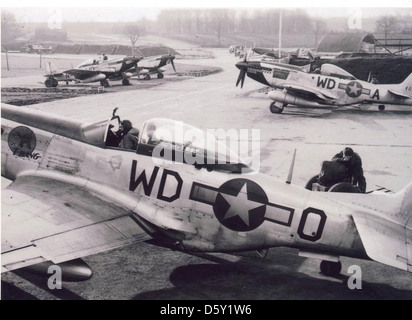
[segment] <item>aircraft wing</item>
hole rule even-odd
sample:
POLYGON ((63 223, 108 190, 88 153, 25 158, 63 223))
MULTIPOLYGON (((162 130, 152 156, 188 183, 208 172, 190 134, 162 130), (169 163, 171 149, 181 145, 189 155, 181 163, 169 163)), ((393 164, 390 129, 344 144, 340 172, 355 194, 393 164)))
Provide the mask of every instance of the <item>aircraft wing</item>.
POLYGON ((412 272, 412 219, 404 223, 391 221, 377 216, 372 216, 360 214, 354 214, 353 218, 363 244, 367 254, 370 258, 381 263, 411 272, 412 272))
POLYGON ((327 92, 323 90, 318 90, 311 87, 304 86, 299 84, 285 83, 286 84, 282 84, 282 87, 288 91, 292 93, 307 96, 315 96, 323 100, 337 100, 337 97, 331 93, 327 92))
POLYGON ((392 94, 399 97, 409 99, 407 98, 411 98, 411 96, 409 96, 401 92, 391 89, 387 90, 392 94))
POLYGON ((61 73, 53 73, 44 75, 44 77, 48 77, 52 76, 57 78, 62 77, 64 77, 64 73, 60 72, 61 73))
POLYGON ((144 75, 150 73, 150 70, 146 68, 141 68, 143 69, 139 69, 138 73, 140 74, 138 75, 144 75))
POLYGON ((142 228, 141 219, 128 209, 88 190, 70 183, 58 181, 50 178, 30 176, 21 176, 7 188, 2 191, 2 249, 1 253, 2 273, 50 260, 54 263, 59 263, 120 247, 136 242, 147 240, 151 238, 142 228))
POLYGON ((76 78, 76 79, 83 80, 87 79, 91 77, 102 73, 101 70, 97 71, 97 70, 76 69, 70 69, 65 71, 62 73, 68 74, 76 78))

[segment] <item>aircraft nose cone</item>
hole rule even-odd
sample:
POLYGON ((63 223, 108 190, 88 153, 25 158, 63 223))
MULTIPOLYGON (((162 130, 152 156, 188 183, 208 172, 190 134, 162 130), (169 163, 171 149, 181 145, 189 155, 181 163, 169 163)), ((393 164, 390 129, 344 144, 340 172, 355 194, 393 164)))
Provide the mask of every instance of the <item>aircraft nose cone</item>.
POLYGON ((241 70, 247 69, 248 65, 248 63, 246 62, 242 61, 240 62, 239 62, 235 64, 238 69, 241 70))

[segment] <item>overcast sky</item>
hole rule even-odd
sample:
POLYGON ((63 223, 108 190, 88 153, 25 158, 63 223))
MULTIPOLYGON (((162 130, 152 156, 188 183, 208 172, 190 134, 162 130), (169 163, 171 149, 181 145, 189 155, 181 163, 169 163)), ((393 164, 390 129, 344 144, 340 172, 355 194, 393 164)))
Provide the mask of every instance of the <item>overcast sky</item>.
MULTIPOLYGON (((47 22, 52 15, 61 15, 63 21, 77 22, 78 21, 90 21, 99 22, 106 21, 110 22, 121 21, 136 21, 143 17, 154 21, 160 11, 171 6, 169 1, 169 6, 159 6, 150 8, 128 7, 75 7, 62 7, 58 8, 36 7, 38 8, 20 6, 19 8, 13 7, 1 8, 13 13, 19 22, 47 22)), ((328 7, 304 8, 310 16, 326 17, 345 17, 354 14, 355 10, 360 10, 363 18, 375 17, 386 14, 403 15, 408 15, 412 16, 412 0, 410 0, 404 8, 376 8, 338 7, 332 8, 328 7)), ((173 3, 174 7, 194 7, 182 1, 178 6, 177 6, 178 1, 173 3)), ((262 10, 265 5, 259 5, 259 1, 253 1, 257 8, 262 10)), ((211 2, 209 7, 216 7, 217 5, 211 2)), ((227 6, 233 8, 241 8, 238 6, 227 6)), ((245 5, 241 2, 237 2, 244 7, 245 5)), ((92 1, 87 3, 93 5, 92 1)), ((250 10, 254 8, 248 8, 245 10, 250 10)))

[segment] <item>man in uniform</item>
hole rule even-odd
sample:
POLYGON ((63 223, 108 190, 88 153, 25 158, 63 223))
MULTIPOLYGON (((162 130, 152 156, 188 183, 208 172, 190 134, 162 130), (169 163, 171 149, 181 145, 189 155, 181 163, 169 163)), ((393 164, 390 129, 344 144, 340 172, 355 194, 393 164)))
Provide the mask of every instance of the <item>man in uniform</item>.
POLYGON ((352 148, 346 147, 344 150, 334 156, 332 160, 338 162, 343 163, 346 167, 348 176, 349 176, 352 184, 359 187, 360 191, 365 194, 366 188, 366 180, 363 173, 362 162, 361 158, 358 154, 354 152, 352 148))
POLYGON ((121 140, 119 146, 119 148, 135 150, 137 150, 139 135, 139 130, 133 127, 131 121, 127 120, 123 120, 120 125, 119 127, 119 131, 117 133, 118 137, 120 135, 122 139, 121 140))

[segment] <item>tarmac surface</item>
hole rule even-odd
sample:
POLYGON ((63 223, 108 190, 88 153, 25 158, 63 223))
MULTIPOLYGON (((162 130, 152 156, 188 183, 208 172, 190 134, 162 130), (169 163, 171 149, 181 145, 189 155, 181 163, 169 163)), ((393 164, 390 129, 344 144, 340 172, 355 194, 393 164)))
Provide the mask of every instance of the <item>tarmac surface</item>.
MULTIPOLYGON (((269 110, 270 100, 264 92, 263 87, 247 77, 243 89, 234 86, 239 72, 234 65, 238 60, 225 49, 207 49, 214 52, 215 59, 180 60, 178 63, 223 68, 222 72, 202 77, 185 77, 176 81, 177 77, 150 80, 150 85, 141 86, 141 82, 133 81, 131 87, 115 86, 103 94, 96 94, 32 105, 27 107, 92 122, 110 118, 113 108, 119 107, 118 114, 124 119, 131 119, 135 127, 141 127, 145 120, 158 117, 180 120, 203 129, 259 129, 259 136, 252 138, 260 143, 260 155, 259 170, 277 179, 286 180, 294 148, 298 151, 292 183, 303 186, 311 177, 319 172, 322 161, 327 160, 346 146, 350 146, 361 155, 369 191, 381 186, 397 192, 412 180, 412 120, 412 110, 406 107, 388 106, 386 111, 379 112, 376 105, 365 111, 351 108, 307 109, 287 106, 282 114, 271 114, 269 110)), ((287 299, 412 299, 412 277, 409 273, 371 261, 342 258, 343 270, 338 278, 325 277, 319 273, 319 261, 298 256, 298 250, 286 248, 272 248, 265 259, 224 254, 211 254, 196 256, 146 243, 142 243, 83 258, 95 272, 91 280, 78 283, 64 283, 62 290, 48 290, 46 280, 23 271, 12 272, 2 275, 2 299, 266 299, 270 300, 287 299), (359 265, 362 270, 362 290, 350 290, 347 285, 350 275, 347 268, 352 265, 359 265)), ((25 77, 2 78, 2 87, 8 86, 7 81, 23 87, 35 76, 25 77)), ((2 189, 9 183, 2 179, 2 189)), ((36 81, 43 81, 39 76, 36 81)))

